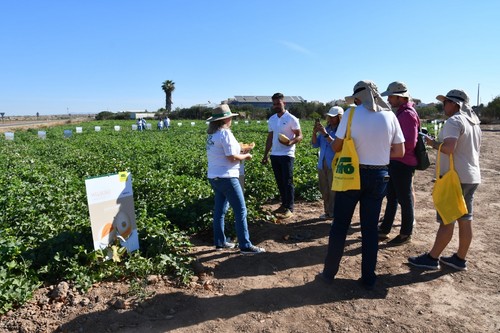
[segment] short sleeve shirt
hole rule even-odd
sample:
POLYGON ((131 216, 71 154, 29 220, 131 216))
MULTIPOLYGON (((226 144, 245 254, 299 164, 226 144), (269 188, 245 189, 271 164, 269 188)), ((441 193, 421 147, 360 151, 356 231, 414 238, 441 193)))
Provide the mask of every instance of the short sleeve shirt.
MULTIPOLYGON (((374 112, 367 109, 361 104, 355 108, 351 126, 351 136, 354 141, 360 164, 381 166, 382 165, 389 165, 391 144, 397 144, 406 142, 395 114, 391 111, 374 112)), ((351 108, 345 112, 339 125, 337 131, 336 136, 341 139, 345 139, 347 125, 349 116, 353 109, 351 108)))
MULTIPOLYGON (((482 134, 479 125, 473 124, 464 116, 457 112, 456 114, 447 119, 442 128, 438 136, 438 140, 442 142, 447 138, 457 138, 457 143, 453 155, 455 169, 459 176, 461 184, 479 184, 481 180, 479 161, 479 154, 482 134)), ((441 176, 449 170, 449 155, 440 152, 440 171, 441 176)))
POLYGON ((295 136, 293 130, 300 130, 300 124, 298 119, 286 110, 282 116, 278 118, 277 114, 273 114, 268 121, 268 132, 273 132, 273 139, 272 144, 271 155, 280 156, 286 156, 295 157, 295 145, 288 146, 280 143, 278 139, 280 133, 286 135, 289 139, 293 139, 295 136))
POLYGON ((240 165, 239 161, 230 161, 227 157, 239 154, 241 149, 239 144, 233 134, 229 129, 222 129, 214 133, 207 136, 206 148, 208 161, 208 178, 210 179, 219 177, 220 178, 226 178, 239 177, 239 171, 240 165))

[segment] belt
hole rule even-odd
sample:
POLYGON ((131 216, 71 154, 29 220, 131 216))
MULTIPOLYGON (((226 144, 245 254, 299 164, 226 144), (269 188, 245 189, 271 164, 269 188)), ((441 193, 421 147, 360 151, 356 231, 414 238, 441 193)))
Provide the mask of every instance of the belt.
POLYGON ((386 165, 368 165, 360 164, 359 167, 361 169, 365 169, 382 170, 387 170, 388 168, 388 166, 386 165))

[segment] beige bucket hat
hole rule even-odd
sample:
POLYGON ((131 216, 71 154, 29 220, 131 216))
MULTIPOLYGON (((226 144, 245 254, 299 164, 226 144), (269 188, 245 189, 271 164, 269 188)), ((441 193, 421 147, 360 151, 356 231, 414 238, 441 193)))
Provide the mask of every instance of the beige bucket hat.
POLYGON ((469 98, 467 94, 463 90, 457 89, 452 89, 445 95, 440 95, 436 96, 436 99, 442 102, 449 100, 457 104, 460 108, 460 112, 473 124, 480 124, 480 120, 472 108, 469 104, 469 98))
POLYGON ((454 89, 449 91, 446 95, 447 96, 441 95, 436 96, 436 99, 442 102, 446 100, 450 100, 455 103, 461 106, 464 103, 468 104, 469 102, 469 98, 467 94, 462 90, 456 89, 454 89))
POLYGON ((406 84, 402 82, 398 81, 393 81, 395 82, 390 83, 386 91, 382 92, 380 96, 398 96, 410 98, 410 95, 407 88, 406 84))

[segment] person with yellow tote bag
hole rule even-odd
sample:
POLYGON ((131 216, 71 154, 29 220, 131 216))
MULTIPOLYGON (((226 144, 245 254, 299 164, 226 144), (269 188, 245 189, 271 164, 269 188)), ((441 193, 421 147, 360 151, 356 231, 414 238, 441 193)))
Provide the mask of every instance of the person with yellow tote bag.
POLYGON ((351 124, 355 109, 351 107, 346 131, 346 135, 343 141, 342 150, 338 153, 336 155, 332 164, 333 173, 332 190, 335 191, 360 190, 359 160, 354 141, 351 136, 351 124))
MULTIPOLYGON (((385 197, 388 180, 388 166, 390 157, 402 157, 404 153, 404 137, 397 118, 390 108, 382 99, 375 84, 370 81, 360 81, 354 86, 353 95, 345 98, 354 102, 357 106, 347 111, 341 121, 336 132, 336 137, 332 144, 335 151, 344 153, 344 149, 351 137, 358 159, 359 185, 356 190, 350 185, 342 190, 336 192, 334 211, 334 218, 330 231, 328 248, 323 269, 318 277, 328 283, 332 282, 338 272, 341 259, 343 255, 347 234, 356 206, 360 203, 361 228, 362 232, 361 275, 360 281, 363 287, 367 289, 374 288, 376 280, 375 272, 378 252, 378 222, 383 198, 385 197)), ((352 155, 339 158, 335 171, 340 170, 345 174, 356 171, 352 155), (341 160, 345 157, 351 158, 351 160, 341 160)), ((334 178, 332 186, 336 189, 336 180, 334 178)))
POLYGON ((440 170, 441 148, 443 144, 439 144, 436 166, 436 179, 432 194, 434 204, 436 209, 444 224, 446 225, 451 223, 462 216, 468 213, 468 211, 462 192, 460 179, 454 167, 453 154, 450 153, 449 158, 450 167, 448 172, 441 176, 440 170))
POLYGON ((436 98, 443 103, 444 114, 448 117, 436 140, 430 137, 426 137, 426 143, 438 151, 436 181, 433 196, 437 212, 437 219, 439 226, 434 243, 430 251, 417 256, 407 258, 410 264, 417 267, 436 270, 440 268, 440 263, 458 270, 468 270, 467 263, 465 259, 469 249, 472 239, 473 203, 474 194, 481 181, 479 158, 481 139, 480 121, 469 104, 469 98, 465 92, 454 88, 445 95, 438 95, 436 98), (459 199, 455 204, 450 196, 443 191, 442 182, 447 182, 452 174, 454 169, 458 175, 462 194, 467 209, 450 213, 449 207, 462 205, 459 199), (458 222, 459 234, 459 243, 457 251, 449 256, 440 256, 453 237, 455 222, 458 222))

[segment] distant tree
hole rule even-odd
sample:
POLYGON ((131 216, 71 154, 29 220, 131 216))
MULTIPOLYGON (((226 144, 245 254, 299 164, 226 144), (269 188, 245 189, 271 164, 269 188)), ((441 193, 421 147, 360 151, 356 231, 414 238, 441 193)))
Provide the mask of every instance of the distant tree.
POLYGON ((500 96, 497 96, 491 101, 483 111, 482 114, 483 117, 487 117, 492 119, 495 120, 499 118, 500 116, 500 96))
POLYGON ((108 111, 103 111, 99 113, 95 116, 96 121, 97 120, 126 120, 130 119, 130 112, 122 112, 116 113, 108 111))
POLYGON ((130 112, 120 112, 115 114, 113 119, 118 120, 129 120, 130 118, 130 112))
POLYGON ((97 119, 95 120, 105 120, 114 119, 114 113, 109 111, 102 111, 97 114, 95 118, 97 119))
POLYGON ((301 102, 303 103, 294 104, 289 107, 289 111, 294 115, 302 119, 311 119, 318 118, 319 114, 321 119, 328 111, 330 107, 322 103, 312 102, 301 102))
POLYGON ((442 113, 440 111, 437 106, 425 106, 423 107, 418 107, 416 110, 418 114, 421 119, 435 119, 440 118, 442 117, 442 113))
POLYGON ((167 80, 162 83, 162 88, 166 95, 165 109, 166 109, 168 115, 171 111, 171 108, 173 103, 172 100, 172 93, 175 89, 175 82, 174 82, 170 80, 167 80))

